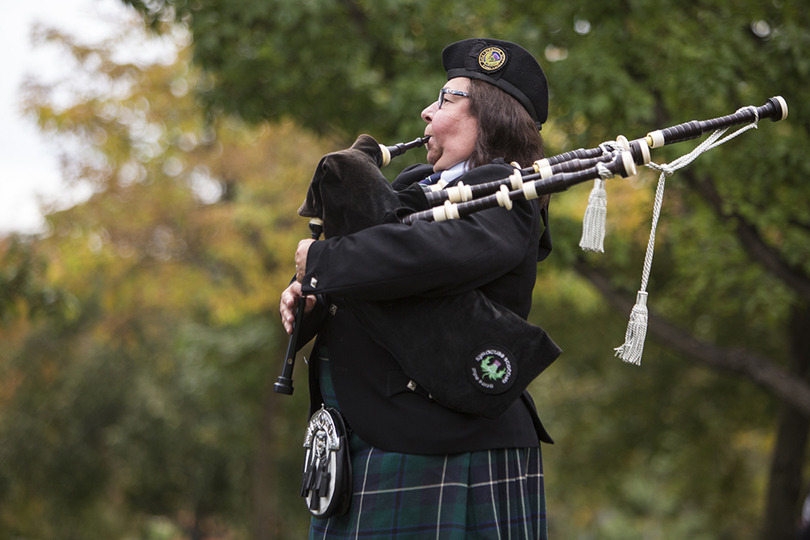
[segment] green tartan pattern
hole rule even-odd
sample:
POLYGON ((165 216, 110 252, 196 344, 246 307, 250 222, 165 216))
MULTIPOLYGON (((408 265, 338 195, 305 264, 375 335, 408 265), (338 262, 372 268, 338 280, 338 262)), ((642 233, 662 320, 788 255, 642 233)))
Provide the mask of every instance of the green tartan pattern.
MULTIPOLYGON (((485 539, 519 540, 547 538, 546 511, 541 453, 540 448, 516 449, 502 449, 441 456, 405 454, 384 451, 371 447, 352 434, 350 440, 354 478, 352 502, 347 514, 325 520, 312 518, 309 539, 413 539, 434 538, 438 540, 485 539)), ((326 351, 320 351, 322 358, 320 364, 321 390, 327 406, 337 407, 331 381, 326 351)))

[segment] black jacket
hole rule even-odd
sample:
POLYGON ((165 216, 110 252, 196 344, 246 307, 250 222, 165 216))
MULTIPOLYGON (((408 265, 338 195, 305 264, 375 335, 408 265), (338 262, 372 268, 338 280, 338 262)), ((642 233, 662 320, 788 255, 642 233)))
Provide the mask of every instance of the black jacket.
MULTIPOLYGON (((372 339, 349 308, 347 300, 378 301, 414 296, 439 297, 478 289, 492 301, 525 319, 529 313, 544 220, 537 201, 518 201, 510 212, 502 208, 481 211, 464 219, 436 223, 419 221, 409 226, 391 222, 352 234, 317 242, 309 248, 303 293, 319 295, 318 308, 309 316, 306 327, 319 330, 315 346, 328 345, 333 382, 339 405, 352 430, 368 443, 384 450, 421 454, 455 453, 497 448, 532 447, 551 440, 538 419, 532 400, 526 392, 495 420, 456 411, 434 402, 425 390, 413 384, 392 355, 372 339)), ((428 165, 405 170, 393 184, 398 191, 425 177, 428 165)), ((316 370, 312 369, 310 387, 313 410, 321 407, 316 370)), ((424 325, 452 325, 450 321, 432 320, 432 313, 424 313, 424 325)), ((407 329, 418 341, 420 328, 407 329)), ((503 176, 508 176, 512 169, 503 163, 503 176)))

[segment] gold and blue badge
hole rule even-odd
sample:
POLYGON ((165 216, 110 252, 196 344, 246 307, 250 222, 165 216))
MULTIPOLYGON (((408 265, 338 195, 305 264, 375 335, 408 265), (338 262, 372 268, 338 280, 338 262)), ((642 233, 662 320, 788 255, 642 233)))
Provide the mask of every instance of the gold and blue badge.
POLYGON ((506 61, 506 53, 502 48, 495 46, 490 46, 481 51, 478 58, 479 66, 484 70, 490 72, 495 71, 503 67, 506 61))

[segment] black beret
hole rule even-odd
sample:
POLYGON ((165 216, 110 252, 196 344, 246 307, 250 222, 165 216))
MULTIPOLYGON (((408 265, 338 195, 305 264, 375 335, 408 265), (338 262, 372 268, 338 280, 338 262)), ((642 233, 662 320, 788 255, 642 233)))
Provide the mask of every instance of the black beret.
POLYGON ((458 77, 464 77, 482 80, 499 88, 518 100, 529 113, 539 128, 548 118, 548 86, 544 72, 534 57, 526 50, 520 46, 510 42, 492 39, 474 38, 453 43, 442 51, 442 61, 449 80, 458 77))

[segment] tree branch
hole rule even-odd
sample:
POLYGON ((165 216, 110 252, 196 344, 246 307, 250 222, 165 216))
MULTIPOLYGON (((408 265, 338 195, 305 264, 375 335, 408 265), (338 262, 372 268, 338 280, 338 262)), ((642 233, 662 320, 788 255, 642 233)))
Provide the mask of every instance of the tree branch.
POLYGON ((341 0, 341 4, 345 7, 348 13, 360 34, 364 36, 368 36, 368 18, 358 5, 354 0, 341 0))
POLYGON ((371 65, 382 69, 384 80, 389 81, 393 80, 396 74, 390 64, 389 60, 395 56, 395 52, 389 46, 387 42, 380 42, 369 30, 369 17, 358 4, 356 0, 340 0, 356 28, 359 36, 362 36, 364 42, 370 43, 374 43, 371 65))
POLYGON ((766 244, 754 226, 739 214, 735 213, 725 214, 722 207, 722 199, 713 182, 709 179, 699 180, 695 175, 694 171, 682 171, 687 184, 706 201, 713 209, 719 220, 726 222, 733 220, 736 225, 735 232, 743 248, 755 262, 760 264, 784 283, 806 299, 810 301, 810 279, 799 269, 791 266, 785 262, 776 250, 766 244))
MULTIPOLYGON (((653 335, 658 341, 687 356, 694 361, 714 369, 733 372, 744 376, 774 394, 780 399, 792 405, 806 417, 810 419, 810 385, 803 382, 772 362, 742 348, 726 349, 700 341, 690 334, 678 328, 650 311, 648 315, 648 333, 653 335)), ((601 272, 587 266, 582 259, 577 259, 574 264, 574 269, 593 284, 615 309, 629 314, 633 305, 632 297, 621 294, 612 287, 608 278, 601 272)))

